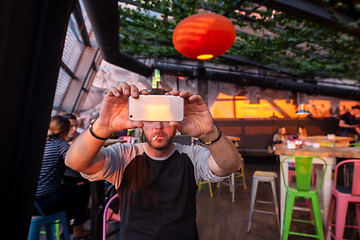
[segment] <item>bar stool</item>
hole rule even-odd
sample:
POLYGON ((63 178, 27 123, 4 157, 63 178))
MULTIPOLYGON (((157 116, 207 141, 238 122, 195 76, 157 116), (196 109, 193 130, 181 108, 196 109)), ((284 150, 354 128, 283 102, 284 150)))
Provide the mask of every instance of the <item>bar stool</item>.
MULTIPOLYGON (((241 154, 240 153, 241 161, 241 166, 240 170, 231 174, 230 175, 228 179, 229 181, 227 182, 223 181, 222 184, 229 186, 232 197, 232 203, 236 202, 235 201, 235 187, 238 185, 243 185, 245 191, 247 189, 246 184, 244 166, 244 160, 241 156, 241 154), (236 178, 241 178, 242 180, 242 182, 237 184, 236 182, 236 178)), ((217 185, 218 189, 220 187, 220 183, 218 183, 217 185)), ((220 190, 219 191, 220 193, 220 190)))
POLYGON ((201 190, 201 188, 203 184, 208 184, 209 188, 210 197, 213 197, 213 195, 211 183, 212 182, 208 181, 199 180, 198 189, 199 193, 201 190))
POLYGON ((247 232, 249 232, 251 227, 252 216, 254 212, 266 213, 267 214, 275 214, 277 217, 277 221, 279 228, 280 226, 278 200, 276 183, 277 175, 275 172, 263 171, 256 171, 253 175, 253 179, 251 196, 250 207, 247 232), (271 184, 273 195, 274 200, 273 202, 256 200, 257 189, 259 181, 260 182, 268 182, 271 184), (270 211, 266 211, 257 209, 254 209, 255 202, 257 202, 267 204, 274 204, 275 210, 274 212, 270 211))

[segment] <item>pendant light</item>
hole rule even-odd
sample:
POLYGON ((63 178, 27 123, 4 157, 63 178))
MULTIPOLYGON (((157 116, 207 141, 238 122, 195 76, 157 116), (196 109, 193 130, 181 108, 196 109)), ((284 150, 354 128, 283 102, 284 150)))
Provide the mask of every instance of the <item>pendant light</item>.
POLYGON ((296 111, 296 114, 299 115, 306 115, 310 114, 310 112, 304 109, 304 107, 302 103, 300 106, 300 110, 296 111))
POLYGON ((223 54, 232 46, 235 40, 236 34, 234 26, 229 19, 221 15, 213 13, 201 13, 192 15, 184 19, 178 24, 174 30, 172 38, 174 46, 178 52, 187 57, 194 59, 204 60, 213 58, 223 54))

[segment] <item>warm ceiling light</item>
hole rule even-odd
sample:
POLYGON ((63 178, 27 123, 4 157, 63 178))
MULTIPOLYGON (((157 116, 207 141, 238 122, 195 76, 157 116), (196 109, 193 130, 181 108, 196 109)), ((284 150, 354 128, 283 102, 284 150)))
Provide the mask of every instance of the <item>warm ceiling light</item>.
POLYGON ((235 29, 231 21, 225 17, 221 15, 213 13, 201 13, 199 14, 192 15, 182 20, 176 27, 173 33, 173 44, 177 51, 183 55, 190 58, 204 60, 219 56, 227 51, 234 43, 236 35, 235 29))
POLYGON ((202 60, 210 59, 214 57, 212 54, 205 54, 197 56, 197 59, 202 60))
POLYGON ((296 111, 296 114, 299 115, 306 115, 310 114, 310 112, 304 109, 303 103, 302 105, 301 103, 300 110, 296 111))

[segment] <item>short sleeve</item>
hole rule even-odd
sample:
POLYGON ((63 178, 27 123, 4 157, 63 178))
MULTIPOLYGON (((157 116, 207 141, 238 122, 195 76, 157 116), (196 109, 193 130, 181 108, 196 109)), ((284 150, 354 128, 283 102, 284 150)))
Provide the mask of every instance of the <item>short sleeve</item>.
POLYGON ((213 182, 218 182, 222 181, 228 177, 229 176, 224 176, 222 177, 218 176, 211 171, 209 167, 209 159, 212 158, 210 151, 206 148, 198 145, 194 145, 188 146, 181 145, 178 147, 183 149, 180 151, 183 151, 187 153, 194 165, 195 177, 196 182, 198 185, 199 180, 201 180, 213 182))
POLYGON ((83 177, 91 181, 105 180, 115 185, 116 190, 120 186, 122 179, 124 170, 128 164, 138 153, 139 148, 135 145, 131 144, 125 144, 117 143, 119 144, 114 144, 110 146, 101 148, 100 151, 104 156, 105 160, 103 169, 96 173, 90 175, 88 174, 81 173, 83 177))

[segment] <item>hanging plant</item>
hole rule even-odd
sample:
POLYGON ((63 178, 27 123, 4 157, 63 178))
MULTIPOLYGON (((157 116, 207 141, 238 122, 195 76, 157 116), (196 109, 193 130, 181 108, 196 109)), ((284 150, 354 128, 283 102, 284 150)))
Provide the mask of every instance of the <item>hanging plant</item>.
MULTIPOLYGON (((290 73, 300 75, 306 78, 344 78, 360 80, 359 60, 360 56, 360 41, 353 36, 332 29, 326 28, 316 23, 294 17, 285 13, 262 7, 249 1, 236 1, 228 0, 224 1, 208 0, 204 6, 204 1, 180 0, 156 0, 154 1, 133 1, 138 6, 122 4, 119 5, 120 25, 119 29, 120 45, 121 50, 130 54, 141 57, 181 57, 172 44, 172 33, 177 24, 183 19, 200 11, 211 11, 223 15, 232 20, 237 30, 237 38, 234 45, 225 53, 235 55, 244 56, 264 64, 270 65, 279 71, 285 69, 290 73), (249 27, 257 34, 251 35, 241 29, 249 27)), ((228 61, 218 57, 211 60, 213 63, 220 64, 236 65, 237 63, 228 61)))

